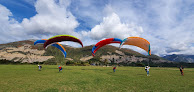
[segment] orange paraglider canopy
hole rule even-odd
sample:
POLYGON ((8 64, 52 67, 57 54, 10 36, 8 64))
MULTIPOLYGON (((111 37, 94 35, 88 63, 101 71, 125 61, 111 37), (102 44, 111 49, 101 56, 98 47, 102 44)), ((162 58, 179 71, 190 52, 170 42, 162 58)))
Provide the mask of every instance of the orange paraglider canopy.
POLYGON ((125 39, 124 39, 121 44, 120 47, 120 48, 124 45, 131 45, 139 47, 143 49, 148 52, 149 55, 151 55, 150 44, 146 39, 139 37, 129 37, 125 39))

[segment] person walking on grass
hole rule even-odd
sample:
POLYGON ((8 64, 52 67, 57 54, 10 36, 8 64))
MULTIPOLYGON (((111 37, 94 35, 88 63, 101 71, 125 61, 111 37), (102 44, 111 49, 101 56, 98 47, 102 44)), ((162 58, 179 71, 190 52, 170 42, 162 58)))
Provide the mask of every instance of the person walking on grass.
POLYGON ((62 68, 59 64, 58 69, 59 67, 59 72, 62 71, 62 68))
POLYGON ((116 70, 116 66, 113 67, 113 72, 117 71, 116 70))
POLYGON ((184 69, 181 64, 180 71, 182 76, 184 76, 183 69, 184 69))
POLYGON ((39 71, 41 71, 42 66, 38 65, 39 71))

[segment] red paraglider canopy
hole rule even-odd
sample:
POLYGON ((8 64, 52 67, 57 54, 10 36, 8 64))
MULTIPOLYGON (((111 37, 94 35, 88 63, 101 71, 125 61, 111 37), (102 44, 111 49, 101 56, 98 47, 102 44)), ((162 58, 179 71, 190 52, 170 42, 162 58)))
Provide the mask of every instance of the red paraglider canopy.
POLYGON ((107 45, 108 44, 115 43, 119 43, 119 44, 123 41, 117 38, 108 38, 103 40, 102 40, 97 43, 92 49, 92 53, 93 57, 94 55, 98 49, 102 47, 103 46, 107 45))
POLYGON ((44 48, 46 48, 51 44, 56 42, 69 41, 77 42, 78 43, 83 47, 83 45, 81 41, 82 40, 80 40, 77 38, 73 36, 69 35, 58 35, 53 37, 52 37, 45 42, 44 44, 44 48))

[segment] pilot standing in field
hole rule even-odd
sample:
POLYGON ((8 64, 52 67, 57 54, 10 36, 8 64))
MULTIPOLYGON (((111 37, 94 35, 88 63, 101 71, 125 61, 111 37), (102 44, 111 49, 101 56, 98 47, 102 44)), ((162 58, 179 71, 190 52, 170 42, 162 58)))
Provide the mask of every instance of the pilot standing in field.
POLYGON ((184 76, 183 69, 182 65, 181 64, 180 71, 182 76, 184 76))
POLYGON ((59 72, 62 71, 62 68, 59 64, 58 69, 59 67, 59 72))
POLYGON ((113 67, 113 72, 117 71, 116 70, 116 67, 117 66, 113 67))
POLYGON ((147 70, 147 76, 151 76, 149 74, 149 71, 150 67, 148 66, 147 65, 145 69, 147 70))
POLYGON ((39 71, 41 71, 42 66, 38 65, 39 71))

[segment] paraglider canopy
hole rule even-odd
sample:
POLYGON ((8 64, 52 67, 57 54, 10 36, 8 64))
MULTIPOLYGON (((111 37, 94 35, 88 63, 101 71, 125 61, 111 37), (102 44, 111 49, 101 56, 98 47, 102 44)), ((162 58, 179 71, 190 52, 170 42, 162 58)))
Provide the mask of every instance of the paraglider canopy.
POLYGON ((95 56, 96 51, 103 46, 107 45, 108 44, 115 43, 119 43, 119 44, 123 41, 121 39, 115 38, 109 38, 102 40, 97 43, 92 49, 92 55, 95 56))
POLYGON ((131 45, 136 46, 143 49, 148 52, 148 55, 151 55, 150 44, 146 39, 139 37, 129 37, 125 39, 124 39, 120 45, 120 49, 123 45, 131 45))
POLYGON ((45 43, 47 39, 43 39, 39 40, 36 40, 34 43, 34 45, 39 44, 44 44, 45 43))
MULTIPOLYGON (((50 46, 53 46, 59 49, 63 54, 66 59, 66 54, 67 56, 65 48, 60 44, 59 43, 55 43, 50 46)), ((34 45, 39 44, 43 44, 48 40, 46 39, 41 39, 43 40, 38 40, 34 42, 34 45)))
POLYGON ((73 36, 69 35, 57 35, 55 36, 54 36, 48 39, 44 44, 44 48, 46 48, 51 44, 58 42, 67 41, 71 41, 79 43, 83 48, 83 45, 80 39, 77 38, 73 36))

